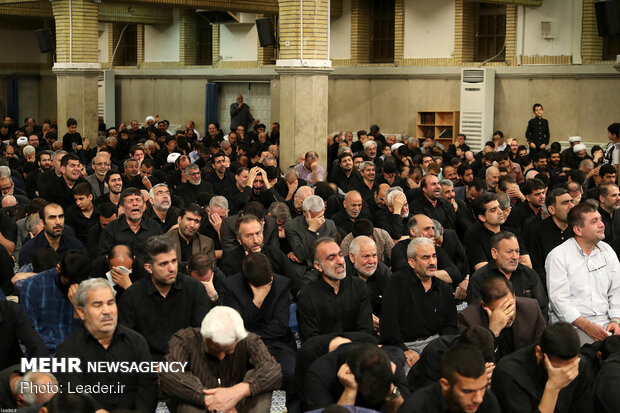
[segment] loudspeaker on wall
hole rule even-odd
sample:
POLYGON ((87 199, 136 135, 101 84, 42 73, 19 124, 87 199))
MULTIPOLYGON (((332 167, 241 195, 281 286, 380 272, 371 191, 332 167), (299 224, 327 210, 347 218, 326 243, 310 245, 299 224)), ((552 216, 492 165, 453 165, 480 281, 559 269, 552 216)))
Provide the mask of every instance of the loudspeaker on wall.
POLYGON ((39 48, 41 53, 46 53, 54 51, 55 49, 54 41, 51 32, 49 28, 43 28, 45 29, 34 30, 37 38, 39 48))
POLYGON ((261 18, 256 20, 256 23, 259 40, 260 46, 264 47, 276 44, 274 33, 273 23, 271 18, 261 18))

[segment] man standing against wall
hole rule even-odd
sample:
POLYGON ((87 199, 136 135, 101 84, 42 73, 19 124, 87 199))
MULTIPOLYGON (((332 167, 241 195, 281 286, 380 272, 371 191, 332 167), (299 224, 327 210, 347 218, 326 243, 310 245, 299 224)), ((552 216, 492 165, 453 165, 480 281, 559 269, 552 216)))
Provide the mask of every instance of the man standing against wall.
POLYGON ((250 112, 249 106, 243 102, 243 96, 239 93, 236 98, 236 102, 231 104, 230 109, 231 121, 230 130, 236 130, 237 126, 241 125, 247 130, 251 127, 254 122, 254 119, 250 112))

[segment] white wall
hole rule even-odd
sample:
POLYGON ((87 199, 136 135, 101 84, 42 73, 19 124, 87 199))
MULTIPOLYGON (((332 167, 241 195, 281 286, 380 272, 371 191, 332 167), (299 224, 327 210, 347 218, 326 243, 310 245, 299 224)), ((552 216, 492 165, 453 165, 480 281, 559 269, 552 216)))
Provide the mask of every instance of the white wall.
MULTIPOLYGON (((572 55, 572 44, 573 28, 572 24, 573 14, 573 0, 545 0, 541 7, 525 7, 525 25, 523 41, 524 45, 523 54, 526 56, 547 56, 572 55), (541 32, 541 21, 552 21, 554 39, 543 39, 541 32)), ((520 47, 521 35, 523 28, 523 24, 520 14, 517 23, 517 39, 519 39, 517 47, 520 47)), ((520 53, 522 49, 518 48, 516 52, 520 53)))
POLYGON ((98 56, 99 56, 98 60, 100 63, 104 63, 108 62, 109 55, 108 50, 108 35, 109 37, 108 28, 108 24, 99 22, 98 25, 99 36, 98 41, 98 56))
POLYGON ((0 54, 0 63, 45 63, 47 60, 47 54, 40 53, 37 40, 36 35, 34 30, 26 30, 0 29, 0 50, 3 50, 0 54))
POLYGON ((250 61, 258 59, 258 38, 256 24, 228 24, 226 25, 220 25, 220 55, 222 61, 250 61))
POLYGON ((338 18, 332 18, 330 22, 330 59, 351 59, 351 41, 351 0, 343 0, 343 14, 338 18))
POLYGON ((404 31, 404 58, 446 58, 453 57, 454 51, 455 0, 405 0, 404 31))
POLYGON ((144 62, 178 62, 180 59, 180 32, 179 13, 177 8, 173 13, 173 23, 168 25, 144 25, 144 62))

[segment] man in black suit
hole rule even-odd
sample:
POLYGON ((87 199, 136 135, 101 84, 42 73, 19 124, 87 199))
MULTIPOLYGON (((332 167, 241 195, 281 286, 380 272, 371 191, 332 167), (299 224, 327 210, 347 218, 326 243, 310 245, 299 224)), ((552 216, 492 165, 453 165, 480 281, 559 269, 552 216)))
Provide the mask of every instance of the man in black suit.
POLYGON ((288 388, 294 375, 296 350, 292 334, 288 326, 290 299, 289 293, 290 285, 290 280, 283 276, 273 273, 269 258, 261 252, 252 252, 243 259, 242 272, 226 278, 222 295, 223 304, 238 310, 248 331, 255 333, 262 339, 270 353, 280 364, 282 368, 284 390, 288 388))
POLYGON ((230 216, 223 219, 220 229, 220 236, 222 247, 224 251, 230 251, 240 245, 237 240, 237 235, 235 231, 236 223, 241 216, 249 214, 257 217, 263 225, 264 244, 278 248, 279 244, 278 229, 276 219, 265 214, 265 209, 263 205, 255 201, 250 201, 239 214, 230 216))
POLYGON ((496 362, 502 357, 528 345, 538 342, 546 324, 537 301, 534 299, 522 297, 515 297, 511 282, 505 278, 493 277, 484 282, 481 287, 481 299, 474 302, 458 314, 460 333, 472 325, 479 325, 488 329, 495 335, 496 362))

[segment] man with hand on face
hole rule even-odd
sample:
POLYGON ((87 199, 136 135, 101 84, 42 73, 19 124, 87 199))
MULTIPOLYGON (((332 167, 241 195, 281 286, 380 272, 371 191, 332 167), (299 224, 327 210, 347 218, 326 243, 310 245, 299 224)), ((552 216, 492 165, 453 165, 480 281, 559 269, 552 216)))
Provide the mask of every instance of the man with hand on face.
POLYGON ((299 216, 288 222, 285 226, 286 235, 295 257, 303 264, 309 267, 313 267, 313 259, 311 252, 317 239, 325 237, 329 237, 333 239, 337 236, 337 229, 333 221, 324 217, 325 207, 323 199, 316 195, 309 195, 303 202, 303 216, 299 216))
POLYGON ((257 335, 247 332, 242 319, 238 312, 229 307, 217 306, 204 317, 200 328, 188 328, 175 332, 170 341, 170 351, 166 356, 167 362, 188 362, 187 369, 182 373, 164 372, 160 373, 161 390, 169 395, 173 411, 189 413, 197 413, 206 411, 249 413, 266 413, 270 411, 272 391, 280 387, 282 378, 280 366, 257 335))
POLYGON ((389 233, 393 240, 397 240, 407 233, 406 223, 409 217, 409 207, 407 202, 407 198, 399 186, 388 188, 386 194, 386 205, 378 208, 374 216, 376 226, 385 230, 389 233))
POLYGON ((442 357, 441 368, 441 377, 439 381, 416 391, 404 402, 399 411, 415 413, 436 413, 451 412, 474 413, 497 413, 501 412, 497 398, 488 388, 488 380, 486 372, 485 361, 480 351, 471 345, 467 344, 456 344, 445 351, 442 357))
POLYGON ((409 268, 394 273, 390 278, 383 301, 380 334, 380 343, 398 346, 404 351, 406 358, 406 363, 410 368, 419 359, 419 355, 427 344, 440 335, 457 334, 457 318, 453 292, 451 286, 435 276, 437 268, 437 262, 434 241, 420 236, 411 241, 407 249, 407 253, 409 268))
POLYGON ((346 193, 343 203, 344 209, 339 211, 331 217, 337 227, 340 234, 343 238, 353 230, 353 224, 359 219, 365 218, 370 220, 370 216, 363 208, 362 198, 359 192, 355 190, 352 190, 346 193))
POLYGON ((497 398, 504 413, 530 412, 537 411, 541 413, 588 413, 593 411, 591 389, 593 379, 587 372, 585 359, 580 363, 579 351, 580 344, 578 335, 570 324, 561 322, 548 326, 543 332, 539 344, 533 344, 523 348, 503 358, 496 366, 492 379, 492 389, 497 398))
POLYGON ((242 192, 240 192, 232 196, 232 205, 238 210, 242 210, 247 203, 253 201, 259 201, 266 209, 273 202, 283 202, 285 201, 269 182, 265 170, 259 167, 253 167, 249 172, 247 182, 242 192))
POLYGON ((490 330, 495 335, 495 349, 496 361, 505 356, 521 348, 538 342, 546 324, 538 304, 535 300, 523 297, 516 297, 509 280, 497 277, 493 277, 484 282, 481 287, 481 299, 475 301, 465 309, 458 314, 459 324, 459 329, 461 333, 469 327, 475 325, 479 325, 490 330))
POLYGON ((571 323, 576 327, 582 344, 604 340, 609 334, 620 335, 620 265, 617 255, 609 245, 602 241, 605 237, 605 226, 595 204, 587 201, 572 208, 568 215, 568 226, 573 229, 574 236, 551 251, 546 260, 545 265, 551 308, 551 321, 557 320, 571 323))
MULTIPOLYGON (((152 361, 146 341, 140 334, 118 323, 118 313, 114 290, 107 281, 101 278, 95 278, 81 282, 75 294, 77 313, 84 323, 60 345, 56 354, 57 358, 79 357, 84 367, 88 362, 104 361, 109 362, 148 362, 152 361)), ((58 373, 58 380, 63 389, 70 392, 80 386, 94 386, 99 384, 114 389, 122 388, 122 391, 109 391, 93 392, 92 396, 100 407, 109 410, 121 408, 132 409, 142 412, 153 412, 157 404, 157 375, 149 372, 130 372, 120 374, 116 372, 85 372, 66 372, 58 373)))
POLYGON ((317 240, 313 249, 314 253, 313 261, 314 267, 319 273, 320 277, 306 285, 301 292, 298 298, 297 316, 302 340, 306 340, 313 337, 330 333, 357 332, 372 333, 372 308, 368 289, 363 280, 357 277, 347 277, 345 261, 339 246, 332 238, 322 237, 317 240))
POLYGON ((200 193, 206 193, 213 194, 214 192, 213 186, 210 183, 203 181, 200 169, 196 164, 191 164, 186 166, 183 172, 187 179, 184 183, 180 184, 177 189, 176 194, 182 197, 186 205, 196 202, 200 193))
POLYGON ((119 319, 120 323, 140 333, 145 337, 154 359, 162 361, 168 350, 168 341, 174 332, 187 327, 197 327, 207 312, 211 309, 212 305, 202 284, 195 279, 184 274, 178 274, 177 256, 173 243, 164 236, 154 236, 147 240, 144 248, 145 252, 145 261, 144 268, 149 273, 150 277, 139 280, 124 292, 119 308, 119 319))
POLYGON ((359 277, 365 282, 370 294, 373 312, 372 317, 374 330, 378 331, 379 327, 383 296, 387 287, 388 280, 392 273, 388 267, 378 260, 376 243, 370 237, 364 236, 358 236, 351 241, 349 248, 349 255, 345 258, 347 266, 347 274, 359 277))

